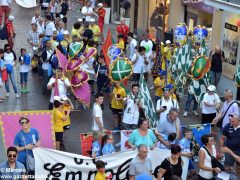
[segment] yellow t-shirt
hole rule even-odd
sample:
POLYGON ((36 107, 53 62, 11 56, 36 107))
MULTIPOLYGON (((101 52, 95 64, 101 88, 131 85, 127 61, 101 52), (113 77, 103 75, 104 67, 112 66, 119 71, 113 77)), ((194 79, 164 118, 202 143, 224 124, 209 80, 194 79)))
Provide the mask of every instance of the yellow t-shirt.
POLYGON ((171 93, 173 94, 170 94, 171 99, 177 100, 176 94, 175 93, 171 93))
POLYGON ((79 30, 72 28, 71 34, 72 36, 75 35, 79 38, 81 37, 81 29, 77 29, 79 30))
POLYGON ((124 49, 125 47, 124 40, 122 39, 120 39, 117 45, 117 47, 120 47, 118 48, 124 49))
MULTIPOLYGON (((70 120, 70 116, 69 116, 66 121, 63 121, 63 127, 66 126, 70 125, 71 124, 70 120)), ((64 104, 64 114, 66 110, 67 111, 69 108, 70 107, 66 107, 64 104)))
POLYGON ((66 49, 68 46, 70 42, 71 44, 71 40, 69 38, 68 40, 64 39, 65 40, 61 41, 61 45, 65 47, 66 49))
POLYGON ((96 176, 95 176, 94 180, 106 180, 106 174, 105 173, 97 172, 96 176))
POLYGON ((63 132, 63 119, 64 115, 63 112, 60 111, 56 109, 54 109, 53 112, 54 128, 54 131, 57 132, 63 132))
POLYGON ((117 109, 123 109, 124 105, 123 104, 123 100, 116 100, 116 96, 117 97, 123 98, 126 97, 126 93, 125 89, 121 87, 119 88, 114 87, 113 91, 113 95, 111 103, 112 108, 117 109))
POLYGON ((100 33, 101 33, 100 29, 98 25, 92 25, 94 26, 90 26, 91 31, 92 30, 94 35, 93 40, 96 42, 98 42, 100 33))
POLYGON ((159 86, 160 85, 162 87, 156 87, 155 95, 159 97, 161 97, 163 93, 163 90, 162 90, 165 86, 165 79, 160 79, 160 77, 157 77, 154 81, 154 85, 158 85, 159 86))

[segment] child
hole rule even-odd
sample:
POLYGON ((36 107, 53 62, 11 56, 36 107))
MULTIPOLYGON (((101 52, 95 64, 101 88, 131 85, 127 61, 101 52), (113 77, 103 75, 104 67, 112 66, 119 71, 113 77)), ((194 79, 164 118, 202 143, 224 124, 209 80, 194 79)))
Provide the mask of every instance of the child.
MULTIPOLYGON (((164 134, 161 134, 162 138, 163 136, 164 141, 166 141, 171 144, 175 144, 176 137, 176 133, 170 133, 168 136, 164 134)), ((168 149, 170 148, 164 145, 165 144, 160 143, 159 146, 160 149, 168 149)))
POLYGON ((21 92, 24 93, 28 93, 29 91, 28 87, 27 86, 28 73, 30 69, 31 59, 29 54, 26 54, 26 50, 27 49, 23 48, 20 50, 21 56, 19 57, 20 69, 20 76, 21 88, 21 92))
POLYGON ((118 35, 118 40, 117 47, 122 49, 123 51, 125 49, 125 45, 123 37, 125 37, 121 34, 118 35))
POLYGON ((110 154, 115 152, 115 150, 113 144, 113 136, 108 134, 105 134, 102 139, 102 155, 105 155, 110 154))
POLYGON ((112 175, 111 174, 108 176, 106 176, 105 171, 105 163, 103 161, 100 160, 96 161, 96 163, 97 173, 94 179, 95 180, 108 180, 112 179, 112 175))
POLYGON ((163 92, 163 90, 162 90, 165 86, 165 80, 166 72, 165 70, 161 70, 159 74, 159 78, 158 76, 154 81, 154 86, 156 91, 155 92, 155 98, 156 102, 160 99, 161 99, 163 92))
MULTIPOLYGON (((4 50, 2 49, 0 49, 0 88, 1 88, 3 84, 2 71, 6 69, 6 67, 5 67, 3 59, 2 59, 4 54, 4 50)), ((1 96, 0 98, 0 102, 4 102, 5 99, 1 96)))
POLYGON ((123 100, 126 96, 126 92, 125 89, 120 86, 120 82, 114 82, 114 86, 115 86, 112 93, 112 99, 111 103, 112 111, 114 115, 115 121, 115 126, 114 130, 119 130, 120 128, 121 121, 121 117, 123 113, 123 109, 124 105, 123 104, 123 100))
POLYGON ((101 155, 101 151, 99 150, 101 150, 101 146, 99 140, 100 134, 97 132, 93 132, 93 136, 92 151, 92 158, 95 158, 101 155))
MULTIPOLYGON (((184 136, 185 137, 181 139, 179 143, 180 146, 182 150, 181 153, 182 156, 185 156, 191 158, 193 157, 193 153, 191 147, 191 139, 193 138, 193 134, 191 129, 187 129, 187 128, 183 130, 184 136)), ((190 158, 189 160, 189 164, 188 169, 192 175, 195 174, 196 174, 196 169, 194 165, 192 160, 190 158)))

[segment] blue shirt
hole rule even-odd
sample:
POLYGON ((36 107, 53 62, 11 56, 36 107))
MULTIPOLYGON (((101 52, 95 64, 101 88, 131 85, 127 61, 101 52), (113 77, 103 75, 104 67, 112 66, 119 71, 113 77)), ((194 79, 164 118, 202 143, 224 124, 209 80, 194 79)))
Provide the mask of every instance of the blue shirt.
MULTIPOLYGON (((30 132, 26 133, 23 131, 22 130, 17 133, 14 140, 14 145, 16 146, 23 147, 29 144, 35 144, 40 140, 40 136, 38 130, 34 128, 30 128, 30 132)), ((23 150, 18 153, 18 156, 17 161, 21 162, 22 163, 26 163, 26 151, 29 155, 33 156, 33 154, 32 150, 23 150)))
POLYGON ((111 144, 106 143, 103 147, 102 150, 102 154, 105 155, 110 154, 115 152, 114 146, 111 144))
POLYGON ((183 153, 184 152, 192 152, 190 151, 190 147, 191 141, 189 139, 183 138, 179 141, 179 145, 181 148, 183 153))
POLYGON ((101 155, 101 150, 100 152, 101 146, 99 142, 100 141, 94 141, 92 144, 92 151, 94 154, 95 152, 97 157, 101 155))
POLYGON ((147 147, 151 147, 156 141, 157 143, 157 139, 155 135, 152 130, 148 129, 148 134, 144 136, 142 136, 139 132, 137 128, 136 130, 134 130, 130 136, 130 139, 129 137, 128 142, 137 147, 138 146, 141 144, 143 144, 147 146, 147 147))
POLYGON ((8 161, 1 163, 0 166, 0 179, 9 180, 18 179, 22 179, 21 176, 26 174, 26 170, 23 164, 17 161, 16 162, 16 167, 13 169, 10 168, 8 162, 8 161))
POLYGON ((0 61, 0 79, 2 76, 1 70, 4 66, 4 62, 1 58, 0 61))

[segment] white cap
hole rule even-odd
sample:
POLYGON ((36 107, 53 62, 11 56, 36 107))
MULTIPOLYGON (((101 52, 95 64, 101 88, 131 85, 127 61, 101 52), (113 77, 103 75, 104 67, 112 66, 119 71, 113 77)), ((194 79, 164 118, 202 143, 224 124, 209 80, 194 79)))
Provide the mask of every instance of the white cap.
POLYGON ((212 91, 210 92, 215 92, 216 91, 216 87, 213 85, 209 85, 211 86, 208 86, 207 90, 212 91))
POLYGON ((95 22, 95 20, 96 19, 92 18, 88 21, 91 22, 95 22))
POLYGON ((80 18, 77 20, 80 22, 84 21, 80 18))
POLYGON ((53 97, 54 101, 58 101, 62 103, 63 103, 63 101, 61 97, 59 96, 55 96, 53 97))
POLYGON ((98 3, 97 7, 103 7, 103 3, 98 3))
POLYGON ((64 101, 68 100, 68 97, 66 95, 63 95, 59 97, 64 101))
POLYGON ((66 29, 63 33, 63 35, 68 35, 69 33, 66 29))
POLYGON ((165 44, 166 43, 167 44, 171 44, 171 41, 170 40, 166 40, 165 44))
POLYGON ((60 17, 61 19, 64 18, 64 15, 60 14, 60 17))
POLYGON ((8 20, 13 21, 15 19, 14 16, 10 15, 8 18, 8 20))

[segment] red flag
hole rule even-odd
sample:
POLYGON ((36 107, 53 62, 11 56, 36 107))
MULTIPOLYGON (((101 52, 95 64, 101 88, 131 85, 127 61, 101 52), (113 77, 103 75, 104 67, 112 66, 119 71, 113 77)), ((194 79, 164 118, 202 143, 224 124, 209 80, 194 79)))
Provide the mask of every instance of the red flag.
POLYGON ((108 49, 112 44, 112 36, 109 28, 108 31, 106 39, 104 44, 102 48, 102 50, 105 60, 107 66, 109 69, 110 60, 107 54, 108 49))

